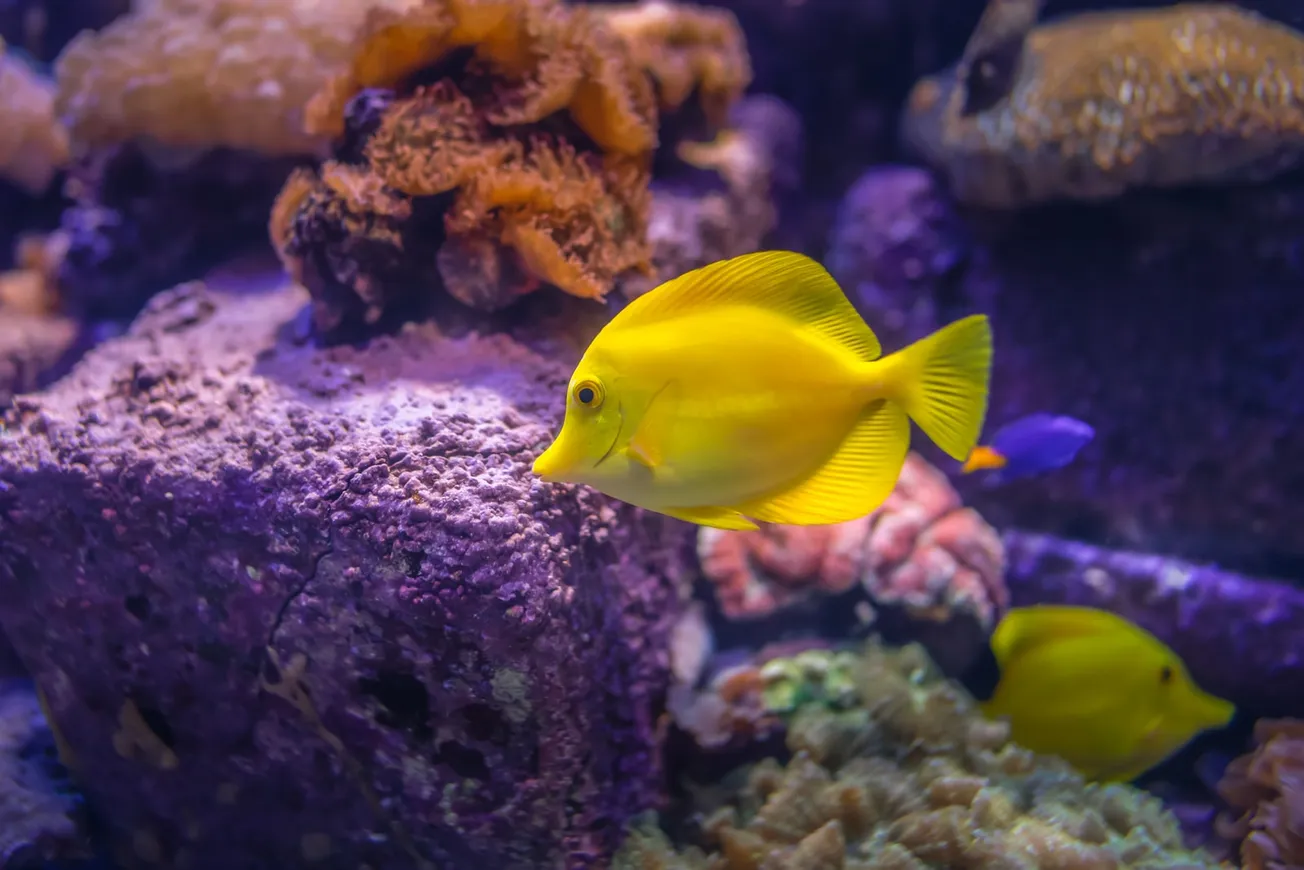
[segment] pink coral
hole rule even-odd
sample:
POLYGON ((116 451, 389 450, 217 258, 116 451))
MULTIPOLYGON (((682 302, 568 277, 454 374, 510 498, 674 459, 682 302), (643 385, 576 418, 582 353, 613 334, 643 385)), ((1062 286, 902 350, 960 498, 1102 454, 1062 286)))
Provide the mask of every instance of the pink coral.
POLYGON ((999 534, 976 512, 965 507, 945 475, 913 452, 908 458, 896 487, 882 507, 865 517, 833 526, 767 526, 757 531, 733 532, 703 528, 699 534, 698 549, 703 572, 715 587, 721 607, 729 618, 761 617, 816 592, 839 594, 860 583, 874 604, 903 606, 914 617, 944 622, 957 612, 970 612, 986 628, 1009 603, 1004 581, 1005 553, 999 534))
POLYGON ((1254 734, 1256 749, 1232 761, 1218 786, 1219 794, 1234 812, 1220 816, 1218 822, 1219 833, 1228 839, 1241 842, 1241 861, 1245 870, 1297 870, 1304 867, 1304 721, 1292 719, 1262 719, 1255 723, 1254 734))

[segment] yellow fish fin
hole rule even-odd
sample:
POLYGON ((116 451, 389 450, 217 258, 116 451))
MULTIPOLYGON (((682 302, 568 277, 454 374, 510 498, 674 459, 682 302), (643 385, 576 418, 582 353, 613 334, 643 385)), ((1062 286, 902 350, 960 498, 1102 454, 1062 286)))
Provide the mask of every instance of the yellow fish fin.
POLYGON ((1097 637, 1108 634, 1116 634, 1128 639, 1136 638, 1143 631, 1118 615, 1094 608, 1068 605, 1033 605, 1010 610, 1001 620, 992 635, 990 645, 998 664, 1003 667, 1015 657, 1047 644, 1060 643, 1073 638, 1097 637))
POLYGON ((952 323, 883 360, 893 364, 884 370, 890 398, 902 404, 907 413, 940 448, 957 461, 965 460, 977 444, 986 413, 992 358, 992 337, 989 321, 985 315, 973 315, 952 323))
POLYGON ((689 522, 720 529, 741 531, 759 529, 758 525, 736 510, 725 508, 706 506, 687 508, 657 508, 658 511, 669 516, 689 522))
POLYGON ((631 458, 649 468, 661 466, 668 429, 673 424, 679 399, 679 384, 675 381, 667 381, 652 398, 637 423, 626 450, 631 458))
POLYGON ((749 305, 788 317, 854 353, 865 362, 881 357, 881 344, 828 271, 817 261, 800 253, 788 251, 761 251, 711 263, 665 282, 634 300, 610 322, 608 329, 618 330, 626 326, 642 326, 714 306, 731 305, 749 305))
POLYGON ((881 505, 894 488, 907 455, 909 440, 909 420, 899 407, 884 400, 877 400, 870 405, 831 459, 812 475, 788 490, 736 506, 743 513, 762 521, 794 525, 815 525, 842 522, 865 516, 881 505))

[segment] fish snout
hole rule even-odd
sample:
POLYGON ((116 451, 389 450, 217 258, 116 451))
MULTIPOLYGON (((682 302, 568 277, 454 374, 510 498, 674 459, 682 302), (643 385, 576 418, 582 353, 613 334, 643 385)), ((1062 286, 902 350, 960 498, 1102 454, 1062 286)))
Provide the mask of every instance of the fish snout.
POLYGON ((1198 718, 1203 730, 1224 728, 1229 724, 1235 713, 1235 706, 1229 701, 1200 691, 1197 697, 1198 718))
POLYGON ((554 447, 549 447, 535 459, 532 465, 532 472, 546 482, 556 482, 557 465, 554 447))
POLYGON ((567 449, 568 440, 559 435, 532 463, 532 472, 547 483, 568 482, 568 473, 574 467, 575 463, 572 450, 567 449))

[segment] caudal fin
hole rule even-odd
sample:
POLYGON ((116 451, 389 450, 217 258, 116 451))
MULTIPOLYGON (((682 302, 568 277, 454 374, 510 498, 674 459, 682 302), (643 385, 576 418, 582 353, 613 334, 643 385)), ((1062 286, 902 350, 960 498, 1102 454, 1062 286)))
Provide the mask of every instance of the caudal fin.
POLYGON ((952 323, 883 360, 886 365, 887 389, 890 399, 898 403, 933 442, 954 459, 964 462, 978 442, 986 413, 992 356, 992 334, 986 315, 973 315, 952 323))

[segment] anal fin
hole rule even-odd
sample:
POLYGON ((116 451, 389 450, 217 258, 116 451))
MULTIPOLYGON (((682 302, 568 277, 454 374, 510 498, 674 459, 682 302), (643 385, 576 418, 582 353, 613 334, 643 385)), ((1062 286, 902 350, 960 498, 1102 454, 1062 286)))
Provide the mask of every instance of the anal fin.
POLYGON ((790 489, 736 506, 737 510, 760 521, 793 525, 818 525, 839 523, 865 516, 880 506, 895 487, 906 457, 909 445, 909 420, 902 408, 880 399, 870 405, 830 460, 811 476, 790 489))
POLYGON ((757 530, 759 526, 738 511, 719 507, 706 506, 687 508, 659 508, 659 512, 675 518, 700 525, 727 530, 757 530))

